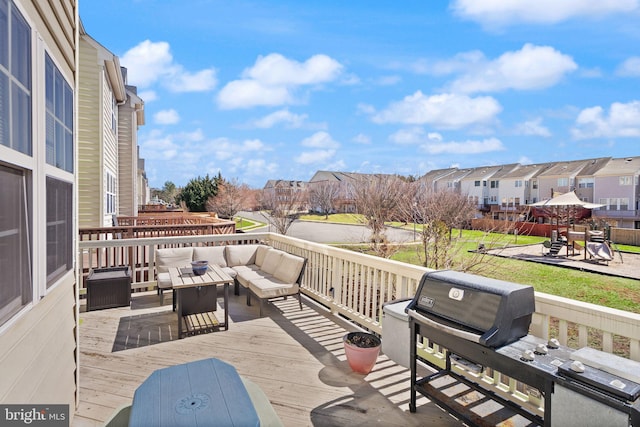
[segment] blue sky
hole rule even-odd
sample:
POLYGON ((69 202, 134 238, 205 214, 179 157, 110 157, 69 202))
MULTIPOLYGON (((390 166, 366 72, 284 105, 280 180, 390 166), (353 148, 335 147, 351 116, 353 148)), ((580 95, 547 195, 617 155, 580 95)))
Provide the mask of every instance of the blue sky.
POLYGON ((80 2, 80 15, 87 33, 118 56, 145 103, 146 124, 139 129, 139 143, 151 187, 161 187, 168 180, 181 187, 193 177, 218 174, 261 189, 268 179, 309 180, 317 170, 421 175, 433 169, 515 163, 525 164, 606 156, 640 156, 640 0, 555 0, 347 1, 309 1, 111 0, 107 2, 86 0, 80 2))

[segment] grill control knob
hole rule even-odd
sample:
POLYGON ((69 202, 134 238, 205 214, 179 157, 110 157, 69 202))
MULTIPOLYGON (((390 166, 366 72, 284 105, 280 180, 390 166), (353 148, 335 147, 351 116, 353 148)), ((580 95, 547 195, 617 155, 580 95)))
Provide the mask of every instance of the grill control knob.
POLYGON ((576 360, 571 363, 570 368, 573 371, 578 373, 582 373, 585 372, 585 367, 583 363, 579 361, 576 360))
POLYGON ((546 345, 544 344, 539 344, 536 346, 535 353, 537 354, 544 355, 548 354, 548 349, 546 345))
POLYGON ((555 349, 559 348, 560 344, 558 340, 555 338, 553 338, 548 341, 547 346, 548 348, 555 349))
POLYGON ((522 353, 521 358, 521 360, 526 361, 532 361, 535 359, 535 355, 533 351, 531 350, 526 350, 522 353))

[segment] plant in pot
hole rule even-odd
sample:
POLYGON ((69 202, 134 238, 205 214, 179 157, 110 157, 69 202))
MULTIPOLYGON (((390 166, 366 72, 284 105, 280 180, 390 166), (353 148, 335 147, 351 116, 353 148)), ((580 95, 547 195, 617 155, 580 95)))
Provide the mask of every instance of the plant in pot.
POLYGON ((378 357, 381 345, 381 339, 372 333, 362 332, 349 332, 343 338, 345 352, 349 365, 353 371, 358 373, 367 374, 373 369, 378 357))

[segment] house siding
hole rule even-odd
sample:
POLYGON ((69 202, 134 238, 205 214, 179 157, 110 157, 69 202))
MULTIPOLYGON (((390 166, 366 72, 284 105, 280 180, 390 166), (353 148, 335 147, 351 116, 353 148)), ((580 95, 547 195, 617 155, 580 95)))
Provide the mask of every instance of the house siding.
MULTIPOLYGON (((100 193, 103 200, 103 222, 102 226, 111 226, 112 222, 112 213, 106 212, 106 206, 105 202, 107 185, 106 180, 108 170, 114 177, 118 177, 118 144, 116 132, 112 128, 112 121, 113 107, 112 92, 110 84, 104 71, 102 74, 102 115, 103 155, 103 167, 105 172, 103 175, 103 187, 100 193)), ((116 203, 116 210, 115 214, 118 214, 117 209, 117 201, 116 203)))
POLYGON ((126 216, 133 216, 137 215, 137 197, 136 193, 137 179, 137 145, 134 137, 137 133, 137 129, 135 107, 132 108, 131 104, 132 100, 128 97, 127 102, 119 108, 118 115, 118 145, 119 157, 118 182, 119 214, 126 216))
POLYGON ((101 186, 102 180, 96 178, 96 171, 101 170, 101 145, 97 143, 100 139, 100 130, 101 124, 100 106, 96 101, 98 92, 100 87, 101 73, 98 63, 98 55, 96 50, 92 45, 81 39, 80 44, 80 53, 81 59, 79 69, 80 81, 78 99, 78 185, 79 227, 96 227, 101 225, 101 211, 103 203, 101 186))
MULTIPOLYGON (((77 324, 78 310, 75 275, 74 271, 69 271, 60 280, 8 322, 0 330, 0 399, 3 403, 38 404, 69 404, 71 417, 75 411, 78 386, 77 324)), ((76 0, 32 0, 13 0, 35 33, 32 44, 38 62, 43 62, 37 39, 41 38, 44 49, 55 61, 56 65, 74 90, 74 109, 77 123, 76 59, 78 19, 76 0)), ((44 198, 44 171, 38 168, 34 176, 39 181, 33 184, 33 197, 36 207, 44 198)), ((37 95, 34 99, 34 126, 40 126, 45 109, 43 97, 37 95)), ((45 287, 46 276, 38 266, 33 273, 35 288, 45 287)), ((43 215, 37 211, 33 234, 46 229, 45 224, 41 223, 43 215)), ((41 79, 42 75, 36 73, 44 71, 41 67, 33 66, 33 79, 41 79)), ((72 231, 77 237, 77 222, 74 222, 72 231)), ((34 146, 45 142, 34 137, 34 146)))

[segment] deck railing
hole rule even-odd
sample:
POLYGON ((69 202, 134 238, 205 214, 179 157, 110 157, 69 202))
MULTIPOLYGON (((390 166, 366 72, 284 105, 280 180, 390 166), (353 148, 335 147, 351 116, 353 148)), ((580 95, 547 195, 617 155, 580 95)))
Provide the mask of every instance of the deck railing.
MULTIPOLYGON (((243 234, 165 237, 79 242, 78 271, 85 278, 90 268, 129 265, 134 277, 133 289, 155 287, 155 252, 158 248, 189 246, 243 244, 262 242, 294 254, 306 257, 308 261, 303 280, 302 292, 308 297, 325 306, 334 313, 376 333, 382 334, 382 305, 391 300, 413 297, 423 274, 429 269, 272 233, 247 233, 243 234)), ((618 353, 640 362, 640 315, 536 292, 536 311, 531 326, 531 334, 543 338, 557 338, 562 345, 578 348, 588 345, 610 353, 618 353)), ((474 371, 466 374, 498 393, 540 413, 543 400, 536 392, 524 393, 529 389, 497 372, 483 372, 480 377, 474 371)), ((441 349, 425 340, 418 351, 422 356, 436 361, 443 360, 441 349)), ((80 280, 81 285, 80 294, 84 293, 84 280, 80 280)))

